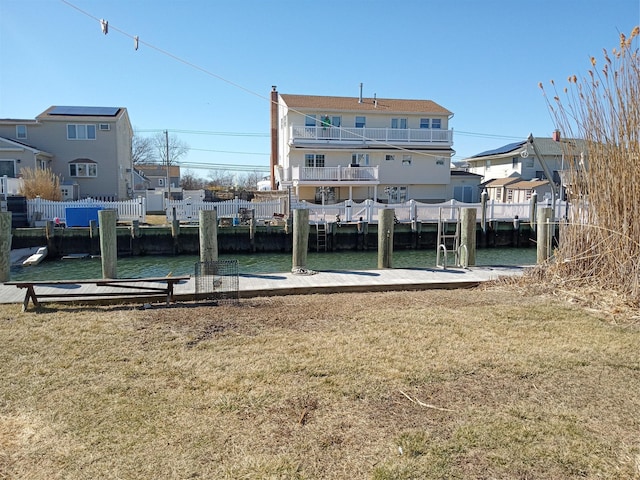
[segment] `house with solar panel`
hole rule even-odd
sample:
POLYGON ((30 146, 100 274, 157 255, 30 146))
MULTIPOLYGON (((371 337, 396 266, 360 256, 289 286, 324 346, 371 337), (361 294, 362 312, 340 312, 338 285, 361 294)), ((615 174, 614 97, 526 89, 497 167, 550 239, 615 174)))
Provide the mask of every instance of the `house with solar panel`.
POLYGON ((60 177, 63 198, 71 200, 89 197, 104 200, 121 200, 131 198, 133 193, 133 168, 131 154, 133 131, 126 108, 115 107, 52 106, 32 120, 14 119, 0 119, 0 176, 6 175, 10 178, 18 177, 22 168, 48 168, 60 177))
POLYGON ((551 187, 540 160, 536 155, 536 150, 540 155, 552 174, 552 181, 559 187, 559 191, 566 192, 566 187, 562 180, 564 171, 571 163, 575 165, 584 160, 586 149, 584 141, 577 139, 555 140, 551 138, 535 138, 535 151, 527 140, 512 143, 490 150, 482 152, 465 159, 461 163, 465 169, 482 177, 482 188, 486 190, 490 199, 502 202, 517 203, 528 201, 535 190, 538 199, 551 198, 551 187), (570 151, 572 156, 578 154, 580 158, 567 158, 570 151))
POLYGON ((348 200, 359 202, 369 199, 384 203, 401 203, 411 199, 422 202, 436 203, 467 194, 468 201, 476 201, 478 177, 458 175, 452 184, 451 166, 453 132, 449 124, 453 113, 431 100, 418 100, 362 97, 362 88, 358 97, 346 97, 280 94, 274 86, 271 93, 271 167, 272 189, 289 190, 301 200, 316 203, 333 203, 348 200))

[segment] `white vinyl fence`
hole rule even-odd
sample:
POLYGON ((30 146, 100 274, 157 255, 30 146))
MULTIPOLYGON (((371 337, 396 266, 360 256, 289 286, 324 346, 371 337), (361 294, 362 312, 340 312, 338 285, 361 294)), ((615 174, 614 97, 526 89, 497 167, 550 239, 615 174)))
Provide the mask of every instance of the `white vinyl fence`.
POLYGON ((104 209, 113 209, 117 210, 117 219, 120 221, 130 221, 137 220, 143 224, 146 220, 146 202, 144 198, 140 197, 132 200, 118 201, 112 202, 89 199, 74 201, 66 201, 62 202, 46 200, 39 198, 27 200, 27 217, 30 222, 39 216, 39 220, 50 220, 55 221, 57 218, 60 223, 66 223, 66 208, 97 207, 104 209))
MULTIPOLYGON (((384 204, 369 200, 359 203, 348 200, 337 204, 318 205, 303 201, 292 203, 292 209, 301 208, 308 209, 311 223, 339 221, 343 222, 364 221, 377 224, 379 209, 393 208, 398 222, 437 222, 440 217, 451 221, 456 220, 460 208, 476 208, 478 221, 482 216, 482 203, 464 203, 453 200, 438 204, 429 204, 417 202, 413 200, 400 204, 384 204)), ((285 199, 265 202, 253 202, 237 199, 220 202, 207 202, 189 199, 170 201, 165 213, 168 222, 174 219, 184 222, 198 223, 200 210, 216 210, 218 218, 242 218, 247 212, 252 209, 255 220, 268 220, 288 214, 285 199)), ((132 200, 112 202, 98 201, 90 199, 70 202, 59 202, 37 199, 27 201, 29 222, 34 219, 38 211, 40 220, 53 220, 57 218, 61 222, 65 222, 66 208, 81 207, 99 207, 118 210, 118 220, 123 221, 137 220, 144 224, 146 215, 146 200, 142 197, 132 200)), ((491 200, 486 203, 486 220, 509 221, 518 218, 523 221, 530 221, 531 203, 502 203, 491 200)), ((568 214, 577 216, 564 202, 558 201, 555 210, 555 218, 563 218, 568 214)), ((541 202, 538 206, 551 206, 541 202)))

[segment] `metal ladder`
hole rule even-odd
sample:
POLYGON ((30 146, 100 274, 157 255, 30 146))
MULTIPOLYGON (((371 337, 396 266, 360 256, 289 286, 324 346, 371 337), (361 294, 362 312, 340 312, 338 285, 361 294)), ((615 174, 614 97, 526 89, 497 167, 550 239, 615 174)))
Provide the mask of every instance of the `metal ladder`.
POLYGON ((455 256, 454 265, 460 266, 460 234, 461 228, 460 207, 446 207, 444 208, 454 210, 454 214, 455 220, 443 218, 443 207, 439 208, 439 215, 437 237, 437 250, 436 267, 446 269, 447 267, 447 255, 449 251, 453 252, 455 256), (451 234, 448 227, 455 223, 455 233, 451 234), (451 249, 447 247, 448 243, 451 249))
POLYGON ((323 251, 327 251, 327 222, 316 222, 316 251, 318 252, 323 251))

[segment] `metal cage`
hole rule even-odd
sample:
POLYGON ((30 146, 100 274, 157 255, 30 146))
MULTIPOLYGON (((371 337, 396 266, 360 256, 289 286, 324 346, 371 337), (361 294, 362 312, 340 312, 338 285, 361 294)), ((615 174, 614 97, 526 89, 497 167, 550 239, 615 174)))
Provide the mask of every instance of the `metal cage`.
POLYGON ((197 300, 210 300, 219 303, 229 303, 231 304, 239 302, 239 285, 238 260, 218 260, 220 261, 200 262, 195 263, 195 295, 197 300))

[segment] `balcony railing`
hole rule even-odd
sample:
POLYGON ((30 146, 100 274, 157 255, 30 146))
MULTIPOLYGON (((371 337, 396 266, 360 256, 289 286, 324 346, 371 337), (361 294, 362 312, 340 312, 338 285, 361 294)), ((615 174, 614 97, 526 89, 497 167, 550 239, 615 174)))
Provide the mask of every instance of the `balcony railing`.
POLYGON ((359 183, 363 182, 378 183, 379 178, 377 166, 355 166, 343 167, 339 166, 331 167, 306 167, 297 166, 286 169, 279 167, 276 173, 279 181, 283 182, 352 182, 359 183))
POLYGON ((378 143, 399 144, 407 145, 411 144, 452 146, 453 130, 428 129, 368 128, 322 127, 300 126, 291 126, 290 137, 291 144, 322 143, 374 144, 378 143))

